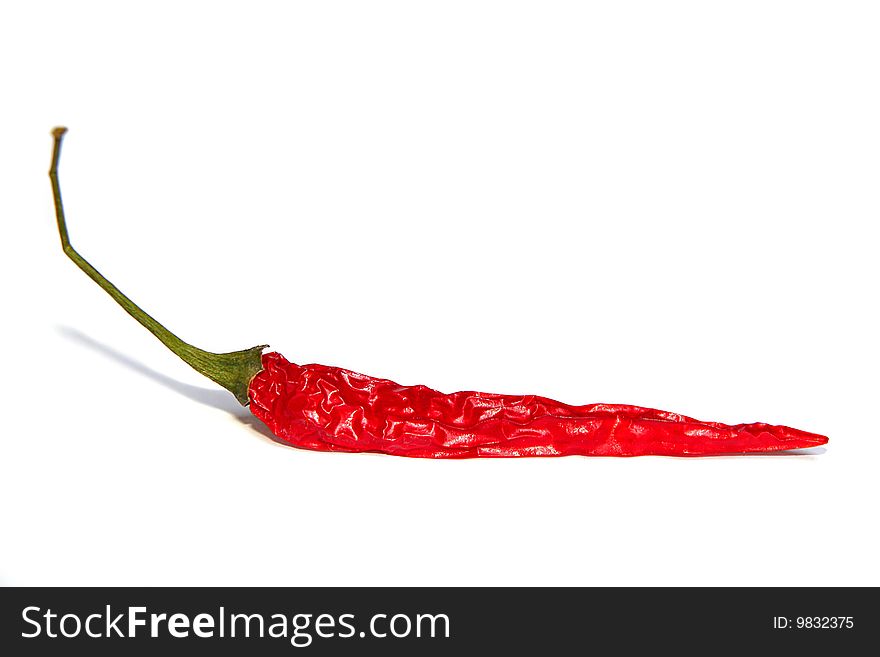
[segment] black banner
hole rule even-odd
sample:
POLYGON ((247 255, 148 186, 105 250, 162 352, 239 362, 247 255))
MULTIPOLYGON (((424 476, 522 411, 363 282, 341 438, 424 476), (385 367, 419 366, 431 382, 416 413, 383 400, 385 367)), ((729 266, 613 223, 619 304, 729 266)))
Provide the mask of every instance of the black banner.
POLYGON ((717 650, 797 651, 801 654, 855 654, 855 650, 876 649, 880 611, 876 588, 517 588, 302 588, 212 588, 190 589, 144 588, 10 588, 0 590, 0 647, 6 655, 59 654, 71 648, 89 655, 118 655, 139 647, 160 651, 162 655, 192 655, 194 650, 228 650, 232 653, 255 655, 372 653, 432 655, 479 649, 529 651, 561 650, 631 652, 648 645, 675 650, 677 654, 712 654, 717 650))

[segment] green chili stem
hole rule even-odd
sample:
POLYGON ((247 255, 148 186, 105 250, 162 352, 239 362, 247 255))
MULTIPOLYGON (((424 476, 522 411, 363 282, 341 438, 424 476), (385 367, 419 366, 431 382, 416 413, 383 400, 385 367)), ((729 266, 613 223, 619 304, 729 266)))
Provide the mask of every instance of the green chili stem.
POLYGON ((169 349, 197 371, 231 392, 243 406, 248 404, 248 388, 252 377, 262 370, 261 355, 267 344, 240 351, 219 354, 205 351, 184 342, 134 303, 81 256, 70 243, 64 213, 58 175, 58 165, 63 137, 68 129, 58 126, 52 132, 54 139, 53 155, 49 175, 51 181, 58 227, 64 253, 128 313, 162 342, 169 349))

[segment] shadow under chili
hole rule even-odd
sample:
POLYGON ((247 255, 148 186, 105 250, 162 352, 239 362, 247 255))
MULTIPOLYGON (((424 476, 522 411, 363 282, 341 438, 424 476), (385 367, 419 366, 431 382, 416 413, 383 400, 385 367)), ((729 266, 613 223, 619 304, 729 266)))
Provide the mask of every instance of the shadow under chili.
POLYGON ((108 359, 120 364, 137 373, 172 390, 197 403, 227 412, 240 422, 250 427, 274 443, 287 445, 271 433, 267 426, 254 416, 244 407, 240 405, 228 391, 221 389, 211 389, 184 383, 159 372, 136 360, 98 341, 76 329, 66 326, 56 326, 58 333, 63 337, 82 346, 87 347, 108 359))

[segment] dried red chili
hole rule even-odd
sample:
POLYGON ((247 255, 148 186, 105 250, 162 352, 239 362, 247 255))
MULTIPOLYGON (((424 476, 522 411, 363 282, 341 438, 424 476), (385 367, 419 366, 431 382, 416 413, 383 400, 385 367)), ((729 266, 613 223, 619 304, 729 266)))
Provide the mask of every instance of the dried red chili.
POLYGON ((733 425, 700 421, 677 414, 634 406, 603 404, 572 406, 542 397, 463 392, 444 394, 423 386, 407 386, 330 366, 293 364, 277 353, 263 353, 265 346, 221 354, 206 352, 182 341, 133 303, 75 251, 69 242, 57 173, 62 139, 67 129, 56 127, 50 176, 63 251, 121 306, 190 366, 230 391, 282 440, 297 447, 323 451, 374 452, 413 457, 444 458, 586 455, 595 456, 682 455, 686 456, 778 451, 813 447, 827 443, 827 437, 794 429, 760 423, 733 425))

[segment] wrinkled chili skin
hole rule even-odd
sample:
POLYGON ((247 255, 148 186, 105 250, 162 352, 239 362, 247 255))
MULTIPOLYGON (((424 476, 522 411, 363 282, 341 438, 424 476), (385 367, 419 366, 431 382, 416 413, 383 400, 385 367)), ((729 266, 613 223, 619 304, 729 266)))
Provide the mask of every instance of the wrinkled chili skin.
POLYGON ((263 370, 252 379, 249 389, 250 409, 279 439, 298 447, 320 451, 373 452, 412 457, 445 458, 551 456, 623 456, 656 455, 695 456, 774 451, 813 447, 827 443, 826 437, 785 427, 760 423, 733 425, 700 421, 680 415, 636 406, 601 404, 571 406, 542 397, 462 392, 444 394, 423 386, 402 386, 394 382, 324 365, 295 365, 276 352, 262 355, 263 370))

